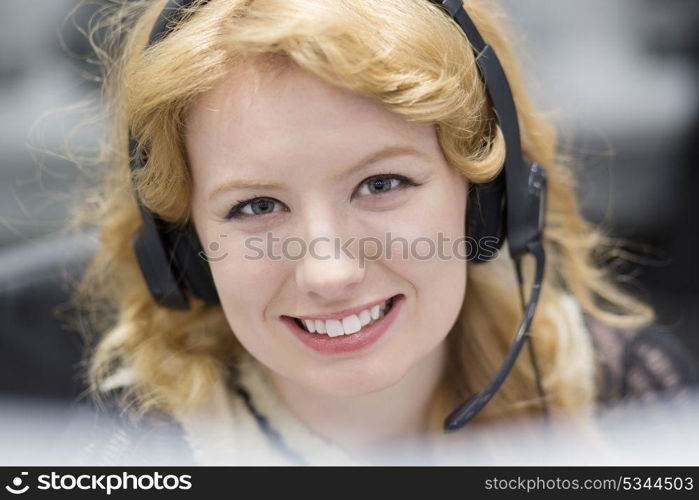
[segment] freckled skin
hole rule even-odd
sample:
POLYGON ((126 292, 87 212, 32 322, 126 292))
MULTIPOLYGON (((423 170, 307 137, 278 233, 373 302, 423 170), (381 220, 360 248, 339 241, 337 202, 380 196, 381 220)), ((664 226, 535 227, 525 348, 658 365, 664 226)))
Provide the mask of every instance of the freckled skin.
MULTIPOLYGON (((220 245, 211 266, 225 315, 236 337, 287 391, 287 397, 302 393, 344 398, 382 392, 410 383, 410 390, 419 391, 422 378, 436 379, 444 364, 443 341, 458 315, 465 294, 466 262, 458 259, 403 259, 400 244, 380 258, 364 262, 342 255, 324 260, 307 255, 299 260, 265 258, 254 260, 245 257, 254 254, 244 246, 247 238, 271 233, 281 239, 294 235, 308 241, 321 237, 375 237, 384 242, 388 231, 393 238, 428 238, 436 242, 439 231, 452 240, 463 236, 467 182, 445 162, 432 124, 410 122, 362 96, 328 85, 314 75, 292 66, 273 78, 251 66, 237 70, 195 101, 188 114, 186 142, 194 185, 193 217, 204 248, 214 241, 220 245), (401 293, 406 297, 399 316, 386 334, 365 350, 341 355, 323 355, 303 345, 280 320, 279 316, 332 312, 401 293), (398 189, 374 198, 354 192, 369 176, 392 173, 404 175, 422 185, 398 189), (286 207, 252 220, 225 220, 227 213, 238 201, 269 196, 286 207), (374 163, 361 170, 346 171, 370 152, 393 144, 408 145, 421 151, 427 159, 403 155, 374 163), (281 189, 233 189, 210 201, 209 194, 224 181, 253 177, 267 179, 285 186, 281 189)), ((324 242, 316 245, 316 255, 333 254, 332 245, 324 242)), ((424 242, 416 246, 421 256, 430 248, 424 242)), ((359 249, 352 245, 353 256, 359 249)))

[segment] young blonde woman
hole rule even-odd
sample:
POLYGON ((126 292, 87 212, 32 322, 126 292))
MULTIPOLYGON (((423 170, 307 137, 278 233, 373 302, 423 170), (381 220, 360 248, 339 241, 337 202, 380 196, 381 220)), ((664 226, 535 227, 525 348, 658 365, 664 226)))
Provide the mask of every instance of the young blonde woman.
POLYGON ((654 387, 681 386, 687 379, 649 328, 653 317, 650 307, 620 291, 595 254, 611 243, 582 219, 573 194, 574 178, 559 154, 555 130, 534 108, 526 94, 500 11, 489 1, 435 2, 424 0, 196 0, 179 7, 163 1, 124 2, 105 21, 112 34, 100 49, 105 65, 105 94, 112 125, 104 181, 75 219, 80 227, 98 227, 99 248, 79 290, 102 333, 88 361, 91 393, 100 401, 114 401, 136 419, 159 414, 179 428, 197 463, 372 463, 384 448, 438 463, 437 442, 478 430, 477 423, 521 416, 575 415, 586 419, 599 402, 654 387), (535 186, 543 190, 541 257, 514 255, 512 241, 519 204, 515 194, 535 186), (492 217, 501 210, 508 241, 466 239, 475 226, 492 217), (485 186, 498 186, 497 180, 507 179, 505 205, 487 206, 485 186), (497 107, 497 78, 510 84, 513 116, 497 107), (187 240, 199 258, 183 264, 182 256, 167 251, 187 240), (508 355, 513 363, 504 379, 483 394, 508 355), (462 258, 464 246, 490 251, 487 259, 462 258), (162 289, 159 272, 173 271, 177 287, 162 289), (472 20, 478 31, 468 38, 459 23, 472 20), (515 171, 522 157, 532 164, 525 177, 515 171), (495 58, 505 74, 483 74, 495 58), (480 392, 480 403, 465 410, 464 400, 480 392), (465 429, 445 436, 445 418, 460 407, 446 430, 465 429), (150 252, 164 241, 166 260, 150 252), (522 304, 530 303, 529 325, 522 304), (520 341, 512 358, 514 333, 520 341), (513 188, 515 175, 525 182, 513 188))

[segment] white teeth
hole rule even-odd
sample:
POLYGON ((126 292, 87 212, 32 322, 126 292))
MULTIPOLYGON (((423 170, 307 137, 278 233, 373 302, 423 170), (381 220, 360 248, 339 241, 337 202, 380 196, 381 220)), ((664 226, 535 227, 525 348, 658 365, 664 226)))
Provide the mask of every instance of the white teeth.
POLYGON ((345 334, 344 329, 341 321, 335 319, 331 319, 326 321, 327 334, 331 337, 334 337, 345 334))
POLYGON ((336 319, 326 320, 314 319, 304 319, 300 321, 310 333, 326 334, 332 337, 343 335, 356 333, 364 327, 385 316, 388 306, 387 302, 383 302, 361 312, 357 314, 350 315, 340 320, 336 319))
POLYGON ((364 310, 359 313, 359 318, 361 325, 361 326, 365 326, 371 322, 371 316, 369 310, 364 310))
POLYGON ((343 329, 345 334, 350 334, 355 333, 360 330, 362 325, 358 316, 353 314, 342 319, 342 323, 343 329))
POLYGON ((304 319, 303 321, 306 326, 307 330, 311 333, 315 333, 316 331, 316 324, 315 320, 308 320, 304 319))

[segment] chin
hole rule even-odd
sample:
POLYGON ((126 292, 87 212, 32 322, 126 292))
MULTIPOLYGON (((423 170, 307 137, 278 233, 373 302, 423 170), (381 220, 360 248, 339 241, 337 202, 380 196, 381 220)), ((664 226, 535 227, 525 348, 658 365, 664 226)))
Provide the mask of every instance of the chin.
POLYGON ((316 390, 329 396, 344 398, 356 397, 366 395, 387 389, 398 383, 403 377, 407 371, 407 367, 390 364, 384 359, 371 364, 361 362, 350 368, 343 368, 331 365, 312 374, 311 380, 303 384, 309 386, 316 390))

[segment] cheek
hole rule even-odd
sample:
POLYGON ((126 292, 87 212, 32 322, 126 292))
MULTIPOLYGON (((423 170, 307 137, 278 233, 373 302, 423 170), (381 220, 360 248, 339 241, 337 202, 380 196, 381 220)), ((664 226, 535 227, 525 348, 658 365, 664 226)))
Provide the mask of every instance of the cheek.
POLYGON ((459 178, 452 179, 445 178, 403 217, 392 226, 394 240, 400 239, 408 242, 408 259, 404 254, 404 245, 396 244, 387 246, 389 258, 387 265, 414 288, 415 302, 414 333, 421 336, 415 340, 424 347, 432 347, 446 336, 456 320, 463 303, 466 288, 467 264, 463 247, 466 195, 466 182, 459 183, 459 178))
POLYGON ((268 366, 277 367, 284 366, 284 353, 288 351, 287 346, 273 335, 270 335, 270 327, 268 319, 268 309, 279 289, 281 281, 278 264, 264 260, 250 261, 231 258, 212 265, 212 272, 221 302, 222 309, 233 334, 240 343, 253 357, 268 366))
POLYGON ((439 210, 434 210, 415 220, 414 226, 420 230, 415 237, 410 260, 404 262, 405 268, 416 288, 416 300, 418 319, 423 340, 431 346, 440 341, 452 327, 463 302, 465 292, 467 262, 452 251, 454 244, 459 242, 464 232, 463 224, 464 218, 463 210, 459 210, 460 205, 446 204, 439 210))
POLYGON ((456 185, 452 177, 445 177, 436 182, 427 190, 423 191, 408 209, 400 213, 400 220, 392 221, 390 230, 396 242, 387 246, 389 260, 397 262, 407 262, 411 266, 415 266, 416 271, 427 274, 437 271, 441 273, 453 272, 465 264, 463 257, 463 241, 465 226, 466 185, 456 185))
POLYGON ((250 336, 255 332, 259 332, 260 326, 264 320, 267 309, 280 285, 282 274, 279 263, 263 258, 256 258, 257 253, 246 248, 244 239, 229 235, 223 243, 219 246, 215 255, 209 253, 211 270, 224 312, 232 329, 244 344, 244 337, 250 336))

